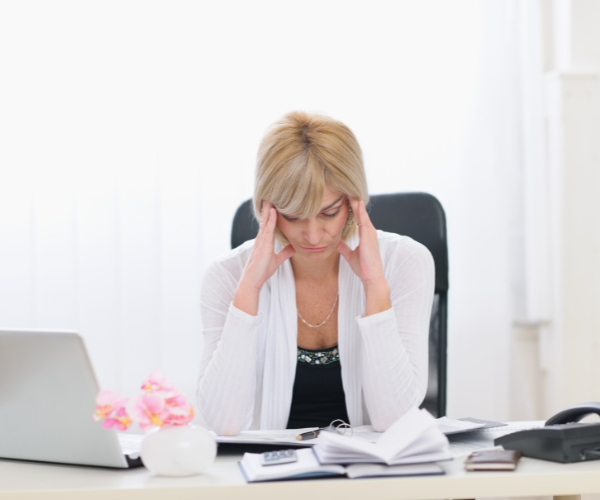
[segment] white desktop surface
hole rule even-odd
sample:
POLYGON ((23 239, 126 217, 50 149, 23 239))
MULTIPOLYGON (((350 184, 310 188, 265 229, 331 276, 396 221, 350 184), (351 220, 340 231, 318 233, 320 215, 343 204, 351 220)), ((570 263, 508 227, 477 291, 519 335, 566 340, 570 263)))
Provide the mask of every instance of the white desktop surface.
POLYGON ((349 479, 342 478, 246 484, 237 464, 242 455, 218 456, 215 463, 201 475, 184 478, 157 477, 144 468, 128 470, 115 470, 0 460, 0 500, 9 499, 93 499, 108 498, 112 500, 129 499, 200 499, 205 500, 218 499, 295 500, 343 498, 347 500, 376 498, 380 500, 501 497, 551 495, 555 496, 600 493, 600 460, 573 464, 560 464, 523 457, 516 472, 464 472, 464 456, 442 464, 447 474, 443 476, 430 476, 395 478, 349 479))

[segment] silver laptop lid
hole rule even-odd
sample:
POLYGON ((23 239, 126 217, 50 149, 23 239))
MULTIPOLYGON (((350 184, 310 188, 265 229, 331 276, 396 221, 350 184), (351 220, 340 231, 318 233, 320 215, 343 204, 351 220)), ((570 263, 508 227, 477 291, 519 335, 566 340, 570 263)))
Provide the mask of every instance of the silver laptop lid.
POLYGON ((124 468, 128 466, 113 429, 106 429, 92 419, 98 387, 83 341, 76 333, 66 332, 11 331, 0 330, 0 458, 5 458, 124 468))

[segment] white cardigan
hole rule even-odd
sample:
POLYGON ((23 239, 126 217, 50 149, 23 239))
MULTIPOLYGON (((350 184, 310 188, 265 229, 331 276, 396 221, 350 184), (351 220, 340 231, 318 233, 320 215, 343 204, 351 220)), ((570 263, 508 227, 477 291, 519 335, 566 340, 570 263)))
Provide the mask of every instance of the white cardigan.
MULTIPOLYGON (((232 306, 234 294, 253 245, 253 239, 212 262, 203 277, 201 296, 203 347, 197 395, 200 418, 218 434, 233 435, 244 429, 284 429, 288 422, 297 363, 297 314, 293 271, 289 259, 282 264, 261 289, 258 316, 249 315, 232 306)), ((379 431, 385 430, 411 407, 419 405, 425 396, 428 376, 428 335, 434 288, 434 264, 430 252, 422 245, 408 237, 377 231, 385 276, 391 290, 392 309, 364 318, 365 296, 363 285, 344 258, 340 256, 339 281, 338 338, 343 385, 350 424, 356 426, 370 423, 379 431)), ((352 249, 358 245, 358 236, 349 242, 352 249)), ((283 248, 277 242, 276 252, 283 248)))

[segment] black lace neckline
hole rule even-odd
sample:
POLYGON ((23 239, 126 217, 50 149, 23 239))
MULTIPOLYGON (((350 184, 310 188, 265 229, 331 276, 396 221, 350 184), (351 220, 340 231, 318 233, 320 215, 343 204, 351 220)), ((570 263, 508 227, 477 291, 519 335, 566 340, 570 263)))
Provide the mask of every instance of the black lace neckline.
POLYGON ((339 352, 338 345, 326 349, 318 350, 305 349, 298 347, 298 357, 297 355, 298 362, 314 365, 326 365, 334 362, 339 361, 339 352))

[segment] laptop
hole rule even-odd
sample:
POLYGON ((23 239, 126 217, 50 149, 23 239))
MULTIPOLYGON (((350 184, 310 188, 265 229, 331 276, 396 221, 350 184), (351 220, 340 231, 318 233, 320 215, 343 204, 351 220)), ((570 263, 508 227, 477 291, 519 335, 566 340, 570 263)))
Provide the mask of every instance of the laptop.
POLYGON ((92 419, 96 405, 95 401, 99 388, 82 339, 77 333, 68 332, 0 330, 0 458, 127 469, 142 465, 140 457, 141 436, 117 433, 112 429, 106 429, 92 419))

